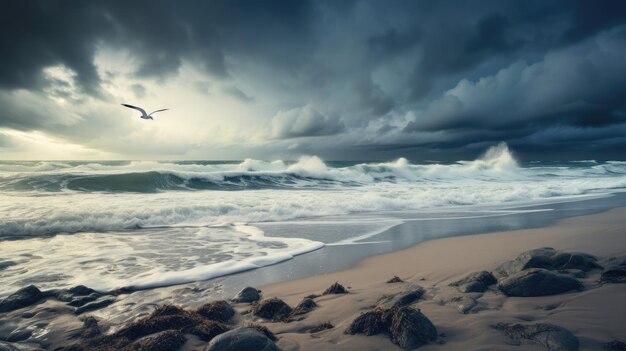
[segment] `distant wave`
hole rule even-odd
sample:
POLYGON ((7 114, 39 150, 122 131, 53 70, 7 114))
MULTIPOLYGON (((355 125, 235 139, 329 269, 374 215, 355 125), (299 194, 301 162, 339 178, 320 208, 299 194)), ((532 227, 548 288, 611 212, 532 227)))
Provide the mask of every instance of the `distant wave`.
POLYGON ((484 155, 473 161, 461 161, 450 164, 412 164, 404 158, 384 163, 325 163, 316 156, 304 157, 296 162, 246 160, 242 162, 156 162, 134 161, 104 162, 0 162, 0 238, 9 238, 95 231, 119 231, 158 226, 205 225, 277 221, 360 212, 413 210, 451 206, 495 205, 594 194, 607 194, 626 188, 626 162, 568 163, 534 163, 528 166, 521 166, 504 143, 485 151, 484 155))
POLYGON ((304 157, 294 163, 279 161, 270 162, 248 159, 240 163, 174 163, 137 161, 100 163, 58 162, 8 163, 0 164, 0 189, 18 191, 53 191, 104 192, 134 192, 147 193, 177 190, 242 190, 247 189, 318 188, 322 189, 349 186, 359 186, 383 182, 404 182, 463 179, 518 179, 524 173, 504 143, 488 150, 483 157, 476 160, 445 165, 439 164, 418 165, 410 164, 404 157, 390 163, 363 163, 342 167, 329 166, 316 156, 304 157))

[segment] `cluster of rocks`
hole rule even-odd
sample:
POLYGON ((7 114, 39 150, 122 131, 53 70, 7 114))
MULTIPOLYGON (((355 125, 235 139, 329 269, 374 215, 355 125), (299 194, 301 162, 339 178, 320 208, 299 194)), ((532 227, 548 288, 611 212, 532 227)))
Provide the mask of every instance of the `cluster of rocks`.
POLYGON ((80 314, 107 306, 117 301, 113 293, 101 293, 82 285, 77 286, 67 289, 42 291, 34 285, 29 285, 8 296, 0 302, 0 312, 9 312, 36 304, 46 299, 51 298, 67 303, 67 305, 73 307, 75 314, 80 314))
MULTIPOLYGON (((594 256, 588 254, 575 252, 563 252, 550 248, 540 248, 524 252, 514 259, 506 262, 499 266, 496 271, 501 277, 500 281, 490 272, 484 271, 473 273, 451 284, 464 293, 481 293, 487 291, 489 286, 497 284, 497 289, 508 296, 525 297, 554 295, 576 290, 580 290, 584 287, 577 278, 583 276, 585 272, 597 269, 602 269, 594 256)), ((626 272, 626 265, 616 267, 614 271, 605 271, 607 277, 613 274, 619 275, 618 271, 623 268, 626 272)))

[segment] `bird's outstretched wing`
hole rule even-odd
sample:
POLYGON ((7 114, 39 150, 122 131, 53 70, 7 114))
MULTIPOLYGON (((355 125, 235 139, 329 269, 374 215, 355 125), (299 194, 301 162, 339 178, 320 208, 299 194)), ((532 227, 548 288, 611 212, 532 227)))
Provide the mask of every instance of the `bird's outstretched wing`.
POLYGON ((147 115, 145 110, 143 109, 142 108, 127 104, 120 104, 123 106, 140 111, 144 116, 147 115))
POLYGON ((158 109, 160 110, 156 110, 150 113, 149 116, 150 116, 155 113, 168 110, 170 109, 158 109))

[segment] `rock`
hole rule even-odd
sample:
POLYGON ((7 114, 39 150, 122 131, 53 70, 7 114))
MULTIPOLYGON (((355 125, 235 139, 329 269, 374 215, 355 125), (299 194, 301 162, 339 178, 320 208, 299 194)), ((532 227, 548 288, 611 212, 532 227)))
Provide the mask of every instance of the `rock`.
POLYGON ((255 288, 251 287, 246 287, 240 291, 233 297, 232 301, 239 303, 248 303, 257 301, 261 300, 260 291, 255 288))
POLYGON ((489 286, 497 283, 497 279, 493 275, 492 273, 485 271, 479 271, 471 274, 461 279, 450 284, 451 286, 455 286, 462 292, 485 292, 489 286))
POLYGON ((469 296, 459 296, 451 299, 451 301, 459 312, 463 314, 467 314, 471 312, 478 304, 478 302, 473 298, 469 296))
POLYGON ((0 312, 8 312, 29 306, 39 301, 46 296, 34 285, 30 285, 25 287, 6 297, 4 300, 0 301, 0 312))
POLYGON ((206 351, 279 351, 275 344, 275 343, 262 333, 255 329, 247 328, 238 328, 222 334, 214 338, 203 350, 206 351))
POLYGON ((575 278, 565 275, 559 274, 543 269, 528 269, 512 275, 500 282, 498 289, 508 296, 512 296, 527 297, 553 295, 562 293, 573 290, 578 290, 582 289, 582 285, 575 278))
POLYGON ((333 284, 325 290, 322 294, 322 295, 335 294, 347 294, 348 292, 348 290, 343 286, 337 282, 336 282, 333 284))
POLYGON ((197 309, 197 313, 202 316, 208 319, 224 323, 230 321, 235 314, 235 312, 231 305, 225 301, 221 300, 219 301, 214 301, 204 305, 197 309))
POLYGON ((248 323, 244 326, 247 328, 255 329, 260 332, 264 334, 267 337, 274 342, 278 340, 276 336, 266 327, 262 325, 254 323, 248 323))
POLYGON ((388 308, 396 308, 408 305, 418 300, 422 297, 425 292, 425 289, 417 285, 408 290, 404 292, 389 296, 384 297, 377 303, 377 307, 388 308))
POLYGON ((390 329, 391 341, 405 350, 412 350, 431 342, 437 339, 437 330, 430 320, 418 310, 408 307, 402 307, 394 313, 390 329))
POLYGON ((623 342, 618 340, 611 340, 613 341, 607 343, 603 345, 604 350, 615 351, 626 351, 626 343, 623 342))
POLYGON ((74 307, 79 307, 83 306, 88 303, 96 300, 102 295, 98 294, 89 294, 91 295, 83 296, 79 296, 70 300, 67 304, 74 307))
POLYGON ((93 301, 103 295, 96 291, 83 285, 79 285, 74 287, 54 292, 54 296, 59 300, 65 302, 70 302, 70 305, 77 307, 82 306, 79 301, 84 301, 84 303, 82 304, 93 301))
POLYGON ((264 300, 254 306, 252 311, 253 315, 264 318, 269 319, 273 321, 280 321, 284 320, 290 316, 292 312, 292 308, 279 298, 271 298, 273 299, 264 300))
POLYGON ((324 322, 314 327, 309 330, 310 333, 315 333, 326 330, 334 328, 334 324, 333 326, 329 321, 325 322, 324 322))
POLYGON ((169 330, 142 338, 132 343, 130 349, 140 351, 177 351, 186 341, 185 336, 179 331, 169 330))
POLYGON ((81 333, 81 337, 87 339, 95 337, 101 334, 101 332, 99 328, 97 320, 92 316, 89 316, 83 320, 83 328, 81 333))
POLYGON ((313 299, 309 298, 304 298, 294 309, 292 313, 292 315, 298 315, 305 314, 309 312, 318 306, 313 299))
POLYGON ((513 260, 504 263, 498 267, 497 271, 504 275, 509 275, 517 273, 530 268, 541 268, 549 270, 574 269, 579 269, 586 272, 590 270, 603 268, 597 263, 597 259, 593 256, 585 253, 574 252, 570 253, 558 251, 552 248, 546 247, 524 252, 513 260))
POLYGON ((620 266, 615 266, 611 267, 602 273, 600 279, 600 283, 626 283, 626 266, 620 266))
POLYGON ((0 341, 0 351, 19 351, 21 350, 14 346, 10 343, 2 341, 0 341))
POLYGON ((576 351, 579 347, 579 341, 571 332, 564 328, 551 324, 544 323, 527 325, 512 323, 497 323, 494 328, 501 331, 511 338, 519 342, 526 342, 535 343, 541 345, 550 351, 576 351))
POLYGON ((5 341, 12 342, 18 342, 23 341, 31 337, 32 335, 32 331, 28 329, 18 329, 20 330, 15 330, 9 334, 5 341))
POLYGON ((79 315, 86 312, 98 309, 105 307, 115 302, 117 300, 114 298, 107 298, 105 299, 101 299, 101 300, 89 303, 75 309, 74 314, 79 315))
POLYGON ((376 309, 361 314, 356 318, 346 330, 345 333, 350 335, 363 334, 368 336, 375 335, 380 333, 387 332, 389 326, 387 322, 387 316, 388 310, 376 309))

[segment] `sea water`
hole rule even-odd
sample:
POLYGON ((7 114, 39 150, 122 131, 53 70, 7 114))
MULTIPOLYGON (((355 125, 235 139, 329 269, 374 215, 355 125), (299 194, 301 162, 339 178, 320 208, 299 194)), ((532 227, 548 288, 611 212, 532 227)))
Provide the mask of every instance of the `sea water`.
POLYGON ((83 284, 102 291, 123 287, 145 288, 204 280, 270 265, 328 246, 376 244, 380 233, 408 221, 452 221, 457 219, 498 217, 536 210, 530 206, 544 203, 570 201, 606 196, 626 189, 626 162, 598 162, 591 160, 572 162, 534 162, 519 164, 505 145, 501 144, 488 150, 481 158, 472 161, 411 163, 403 158, 390 162, 325 162, 315 156, 303 157, 297 161, 268 161, 250 160, 226 162, 191 161, 161 162, 142 161, 76 162, 58 161, 0 162, 0 282, 0 297, 29 284, 48 289, 83 284))

